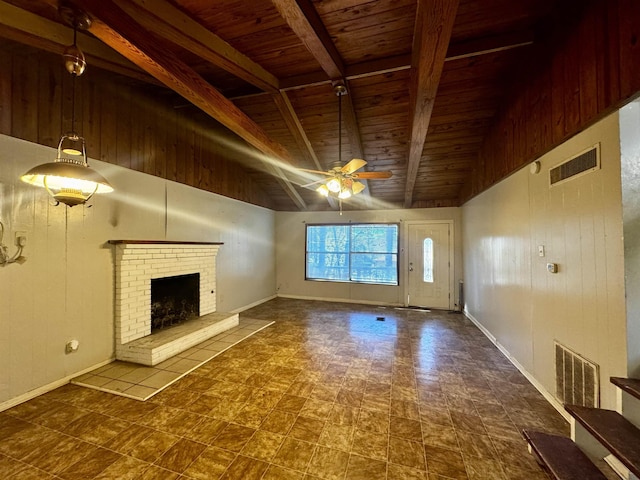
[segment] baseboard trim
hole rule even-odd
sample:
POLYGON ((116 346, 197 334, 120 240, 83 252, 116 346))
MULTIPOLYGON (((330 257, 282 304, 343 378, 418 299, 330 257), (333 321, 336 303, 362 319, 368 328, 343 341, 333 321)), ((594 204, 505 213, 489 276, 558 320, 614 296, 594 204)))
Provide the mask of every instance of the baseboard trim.
POLYGON ((77 377, 115 361, 115 356, 113 358, 100 362, 92 366, 50 383, 46 385, 42 386, 11 399, 4 402, 0 403, 0 412, 32 399, 69 383, 73 378, 77 377))
POLYGON ((519 363, 517 359, 513 357, 507 349, 499 343, 494 335, 487 329, 465 308, 463 312, 466 317, 495 345, 498 349, 523 375, 563 417, 567 422, 571 422, 571 417, 560 402, 531 374, 519 363))
POLYGON ((278 294, 277 297, 281 298, 294 299, 316 301, 333 302, 338 303, 359 304, 379 306, 390 307, 397 307, 404 306, 404 304, 398 303, 393 303, 374 301, 362 300, 354 299, 334 298, 316 297, 297 295, 282 294, 278 294))
POLYGON ((252 303, 231 311, 230 313, 240 313, 247 310, 267 302, 276 298, 277 296, 278 295, 273 295, 259 300, 252 303))

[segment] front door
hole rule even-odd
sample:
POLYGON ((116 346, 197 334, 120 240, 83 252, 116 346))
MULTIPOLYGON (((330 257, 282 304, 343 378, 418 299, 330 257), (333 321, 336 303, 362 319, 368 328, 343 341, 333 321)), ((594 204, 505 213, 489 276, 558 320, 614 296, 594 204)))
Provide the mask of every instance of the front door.
POLYGON ((450 282, 451 276, 450 267, 450 223, 445 223, 408 224, 408 305, 442 309, 450 309, 450 282))

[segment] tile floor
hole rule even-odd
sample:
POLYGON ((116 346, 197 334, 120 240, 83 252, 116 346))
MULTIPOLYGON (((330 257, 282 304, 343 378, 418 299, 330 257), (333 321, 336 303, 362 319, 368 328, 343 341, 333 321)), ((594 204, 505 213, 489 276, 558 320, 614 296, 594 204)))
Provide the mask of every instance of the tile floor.
POLYGON ((106 479, 343 480, 447 479, 536 480, 548 479, 529 454, 519 431, 526 427, 568 435, 568 424, 472 324, 459 313, 425 312, 285 299, 276 299, 245 312, 243 316, 277 322, 214 358, 145 402, 70 384, 0 413, 0 479, 106 479))
POLYGON ((104 366, 73 379, 71 383, 139 400, 146 400, 226 350, 274 323, 270 320, 256 319, 243 317, 237 326, 223 332, 210 339, 192 347, 177 355, 152 367, 121 361, 115 361, 104 366))

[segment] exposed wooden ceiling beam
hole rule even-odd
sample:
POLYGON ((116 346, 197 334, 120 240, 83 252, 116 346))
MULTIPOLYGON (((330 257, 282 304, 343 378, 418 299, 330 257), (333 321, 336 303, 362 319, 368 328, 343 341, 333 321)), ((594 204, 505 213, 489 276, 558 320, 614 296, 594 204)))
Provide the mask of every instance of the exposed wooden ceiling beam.
POLYGON ((410 91, 412 114, 410 118, 411 122, 411 133, 408 158, 404 204, 405 208, 411 208, 414 188, 439 82, 444 65, 458 5, 458 0, 419 0, 417 10, 412 53, 412 73, 410 91))
POLYGON ((292 134, 300 150, 305 157, 308 163, 313 164, 316 169, 321 170, 323 169, 298 117, 285 91, 272 95, 273 100, 284 120, 289 130, 292 134))
POLYGON ((279 83, 276 77, 223 40, 165 0, 116 0, 117 4, 133 18, 150 31, 174 43, 253 85, 268 92, 278 92, 279 83))
MULTIPOLYGON (((57 54, 62 54, 65 48, 72 44, 73 38, 73 32, 71 28, 27 11, 4 2, 0 2, 0 36, 4 38, 57 54)), ((89 36, 80 34, 78 44, 87 57, 89 64, 123 75, 153 84, 159 84, 156 80, 137 67, 131 62, 101 42, 89 36)))
MULTIPOLYGON (((269 138, 264 130, 208 83, 196 72, 166 48, 162 48, 154 38, 114 3, 103 0, 76 0, 76 4, 88 12, 93 18, 91 33, 167 86, 181 95, 267 156, 290 164, 294 163, 293 158, 283 146, 269 138)), ((299 208, 306 209, 306 204, 283 174, 279 179, 287 185, 287 193, 299 208)))
POLYGON ((316 59, 325 73, 331 78, 335 80, 344 77, 344 66, 343 61, 312 3, 308 0, 271 0, 274 5, 294 32, 316 59))
MULTIPOLYGON (((445 61, 450 61, 514 49, 533 44, 534 40, 534 33, 529 29, 516 32, 511 32, 449 45, 445 61)), ((411 68, 411 55, 400 55, 392 57, 373 60, 345 66, 345 79, 350 80, 386 74, 392 72, 406 70, 411 68)), ((280 88, 284 90, 299 89, 331 82, 322 71, 315 73, 280 79, 280 88)))

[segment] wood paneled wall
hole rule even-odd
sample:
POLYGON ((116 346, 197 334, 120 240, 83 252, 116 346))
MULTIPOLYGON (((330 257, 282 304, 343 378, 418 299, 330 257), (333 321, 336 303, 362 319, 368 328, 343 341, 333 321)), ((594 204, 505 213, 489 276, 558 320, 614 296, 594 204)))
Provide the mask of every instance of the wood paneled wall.
MULTIPOLYGON (((247 145, 194 107, 174 108, 175 95, 159 87, 154 95, 147 84, 144 90, 127 79, 92 67, 90 61, 85 74, 76 80, 76 131, 85 137, 89 157, 171 180, 236 199, 269 208, 274 208, 272 200, 265 192, 244 170, 242 166, 229 159, 238 154, 229 145, 239 144, 245 151, 247 145)), ((3 40, 0 48, 0 133, 56 148, 61 134, 71 129, 71 112, 72 77, 65 72, 61 57, 3 40)))
POLYGON ((473 174, 461 192, 461 204, 480 193, 518 169, 544 154, 629 101, 640 91, 640 3, 636 0, 588 0, 589 6, 585 8, 572 8, 573 1, 567 2, 563 11, 558 14, 554 26, 547 32, 541 32, 540 44, 532 57, 524 59, 521 81, 516 84, 483 144, 473 174), (573 12, 585 12, 578 17, 573 12), (551 58, 548 52, 556 52, 551 58))

